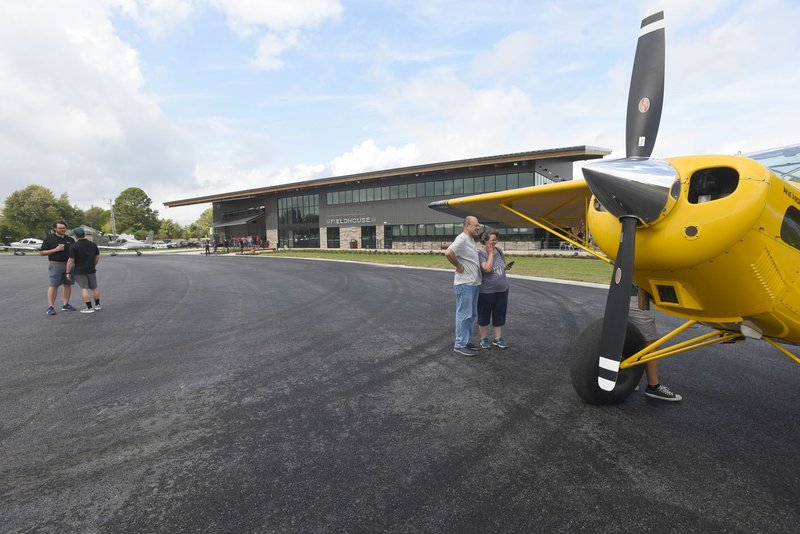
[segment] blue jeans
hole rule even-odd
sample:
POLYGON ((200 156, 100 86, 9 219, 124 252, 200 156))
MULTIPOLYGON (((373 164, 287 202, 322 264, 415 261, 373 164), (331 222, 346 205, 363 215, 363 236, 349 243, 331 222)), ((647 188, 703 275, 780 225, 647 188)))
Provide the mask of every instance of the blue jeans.
POLYGON ((477 285, 473 286, 466 284, 456 284, 454 288, 456 299, 455 326, 455 347, 465 347, 470 340, 472 333, 474 323, 477 316, 477 304, 480 286, 477 285))

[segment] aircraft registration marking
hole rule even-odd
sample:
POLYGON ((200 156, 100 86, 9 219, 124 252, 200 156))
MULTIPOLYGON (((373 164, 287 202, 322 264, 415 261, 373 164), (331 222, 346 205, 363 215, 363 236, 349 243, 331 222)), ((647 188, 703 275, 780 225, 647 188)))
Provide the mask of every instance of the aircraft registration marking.
POLYGON ((785 186, 784 185, 783 191, 788 197, 792 199, 795 203, 800 205, 800 196, 799 196, 793 191, 785 186))

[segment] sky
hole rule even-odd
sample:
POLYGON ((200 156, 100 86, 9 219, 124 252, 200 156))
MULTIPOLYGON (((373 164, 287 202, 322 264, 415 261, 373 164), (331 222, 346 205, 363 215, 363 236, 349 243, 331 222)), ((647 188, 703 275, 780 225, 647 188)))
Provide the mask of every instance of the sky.
POLYGON ((653 157, 714 153, 733 154, 798 143, 800 68, 798 64, 800 1, 673 0, 652 4, 644 1, 424 0, 28 0, 0 2, 0 200, 30 184, 44 185, 81 208, 105 207, 126 187, 140 187, 150 196, 159 215, 187 225, 211 204, 176 208, 162 206, 164 201, 382 169, 583 144, 611 149, 613 157, 624 157, 625 106, 640 20, 659 7, 666 11, 666 78, 664 111, 653 157))

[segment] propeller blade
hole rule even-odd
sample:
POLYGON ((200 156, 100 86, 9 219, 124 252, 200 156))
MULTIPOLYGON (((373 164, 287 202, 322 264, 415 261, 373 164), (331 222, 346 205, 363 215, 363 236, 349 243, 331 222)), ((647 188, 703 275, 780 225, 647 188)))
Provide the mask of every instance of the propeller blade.
POLYGON ((637 218, 625 216, 621 220, 622 228, 617 256, 607 299, 604 317, 602 334, 599 347, 598 387, 606 391, 612 391, 616 384, 626 334, 631 292, 635 245, 635 238, 637 218))
POLYGON ((664 90, 665 46, 664 13, 660 11, 642 19, 633 68, 627 106, 626 141, 626 157, 636 157, 649 158, 652 153, 658 132, 662 111, 664 90))

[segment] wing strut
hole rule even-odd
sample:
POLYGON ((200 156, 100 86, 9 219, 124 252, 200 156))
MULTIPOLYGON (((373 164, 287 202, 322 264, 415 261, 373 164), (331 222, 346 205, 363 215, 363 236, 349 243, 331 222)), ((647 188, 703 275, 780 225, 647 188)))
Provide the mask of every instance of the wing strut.
POLYGON ((576 240, 566 232, 552 225, 549 226, 518 211, 506 204, 501 203, 500 206, 510 212, 560 238, 571 243, 577 247, 612 265, 612 261, 607 257, 588 247, 576 240))

